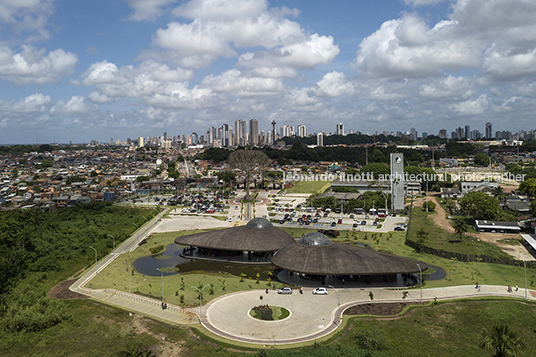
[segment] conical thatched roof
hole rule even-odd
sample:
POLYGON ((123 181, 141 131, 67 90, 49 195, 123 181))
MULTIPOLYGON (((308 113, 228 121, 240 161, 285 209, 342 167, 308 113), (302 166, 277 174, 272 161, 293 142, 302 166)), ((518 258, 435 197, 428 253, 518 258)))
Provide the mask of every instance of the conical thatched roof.
POLYGON ((418 263, 422 270, 428 269, 427 264, 419 261, 359 247, 338 243, 332 243, 326 236, 314 231, 303 236, 298 243, 291 244, 278 251, 272 258, 271 263, 282 269, 312 275, 382 275, 419 272, 418 263))
POLYGON ((295 243, 294 239, 287 233, 281 229, 273 226, 267 219, 261 218, 255 218, 248 222, 247 226, 242 226, 193 234, 191 235, 176 237, 175 243, 183 245, 222 250, 263 252, 274 251, 278 250, 283 247, 295 243))

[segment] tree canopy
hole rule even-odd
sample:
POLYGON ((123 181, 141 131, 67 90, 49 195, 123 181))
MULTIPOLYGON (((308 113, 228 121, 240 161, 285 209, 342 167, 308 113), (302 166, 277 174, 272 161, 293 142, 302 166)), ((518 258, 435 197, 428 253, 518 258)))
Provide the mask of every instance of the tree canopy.
POLYGON ((497 220, 501 214, 501 208, 497 199, 482 192, 470 192, 463 196, 459 201, 462 213, 472 217, 477 220, 497 220))

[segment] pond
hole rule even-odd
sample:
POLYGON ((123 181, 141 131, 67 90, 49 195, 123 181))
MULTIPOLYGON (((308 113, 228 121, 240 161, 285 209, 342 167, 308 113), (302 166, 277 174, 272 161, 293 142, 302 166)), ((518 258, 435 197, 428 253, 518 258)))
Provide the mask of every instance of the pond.
POLYGON ((160 276, 162 271, 164 276, 166 276, 195 271, 214 272, 225 272, 237 276, 244 274, 250 278, 255 278, 257 273, 260 274, 260 280, 267 280, 269 276, 268 272, 273 271, 276 267, 270 264, 243 264, 221 261, 214 261, 191 259, 187 259, 180 256, 183 247, 173 243, 167 246, 165 251, 161 254, 148 256, 137 259, 134 263, 134 267, 139 273, 150 276, 160 276))

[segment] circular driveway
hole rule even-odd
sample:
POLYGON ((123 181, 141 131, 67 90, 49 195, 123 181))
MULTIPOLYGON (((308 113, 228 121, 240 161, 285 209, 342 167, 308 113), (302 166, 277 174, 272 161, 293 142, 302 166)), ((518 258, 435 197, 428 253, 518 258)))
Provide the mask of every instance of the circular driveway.
POLYGON ((337 293, 326 295, 313 295, 310 289, 301 294, 295 289, 291 295, 280 295, 274 290, 270 290, 267 295, 264 290, 247 291, 227 295, 209 304, 203 324, 206 328, 213 332, 231 339, 244 342, 270 344, 280 344, 295 343, 310 340, 328 334, 338 327, 334 322, 335 312, 338 306, 337 293), (276 321, 262 321, 249 317, 249 310, 255 306, 267 304, 280 306, 289 310, 291 314, 287 319, 276 321))

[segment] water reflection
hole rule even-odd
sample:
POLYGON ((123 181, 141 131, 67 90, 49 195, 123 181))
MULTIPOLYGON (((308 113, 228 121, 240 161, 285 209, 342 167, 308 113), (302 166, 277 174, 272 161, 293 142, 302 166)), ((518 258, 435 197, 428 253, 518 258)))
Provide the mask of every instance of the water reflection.
POLYGON ((249 278, 255 278, 258 273, 261 280, 267 280, 269 276, 268 272, 272 271, 276 268, 270 264, 241 264, 228 262, 188 259, 181 257, 180 254, 183 248, 174 243, 167 246, 165 251, 161 254, 153 256, 148 256, 137 259, 134 263, 134 267, 139 273, 150 276, 161 276, 161 272, 156 269, 161 269, 164 276, 166 276, 195 271, 212 272, 225 272, 237 276, 244 274, 249 278))

